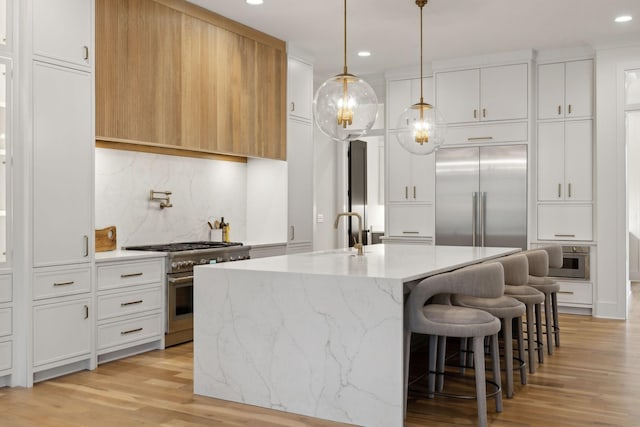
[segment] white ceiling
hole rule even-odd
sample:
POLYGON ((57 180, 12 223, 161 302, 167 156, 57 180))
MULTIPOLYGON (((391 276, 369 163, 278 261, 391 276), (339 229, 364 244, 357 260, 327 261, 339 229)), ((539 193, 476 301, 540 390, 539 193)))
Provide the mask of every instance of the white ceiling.
MULTIPOLYGON (((538 50, 592 46, 621 42, 640 42, 640 0, 430 0, 424 9, 424 56, 426 61, 526 49, 538 50), (635 19, 629 23, 615 24, 613 18, 622 14, 631 14, 635 19)), ((341 72, 343 57, 343 0, 265 0, 261 6, 248 6, 244 0, 190 0, 191 2, 283 40, 314 57, 316 76, 328 76, 341 72)), ((355 74, 377 74, 393 68, 419 67, 419 9, 413 0, 349 0, 347 4, 348 34, 348 59, 349 71, 355 74), (373 55, 368 58, 361 58, 355 55, 360 50, 370 50, 373 55)))

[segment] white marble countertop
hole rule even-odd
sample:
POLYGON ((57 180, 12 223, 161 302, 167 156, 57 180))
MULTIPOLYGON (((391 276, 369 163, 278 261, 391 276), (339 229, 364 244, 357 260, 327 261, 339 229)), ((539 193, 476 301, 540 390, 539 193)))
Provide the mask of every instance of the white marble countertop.
POLYGON ((130 260, 154 258, 163 257, 163 258, 167 256, 166 252, 145 251, 141 251, 127 250, 118 249, 118 250, 102 252, 95 252, 95 259, 96 263, 100 263, 112 261, 125 261, 130 260))
POLYGON ((399 279, 405 282, 451 270, 468 264, 470 260, 477 259, 495 258, 520 251, 520 248, 508 248, 437 246, 406 244, 377 244, 365 246, 365 256, 357 256, 355 249, 341 249, 298 254, 285 255, 226 263, 209 266, 200 266, 196 268, 218 268, 230 270, 259 271, 290 273, 300 273, 318 275, 347 276, 390 279, 399 279))

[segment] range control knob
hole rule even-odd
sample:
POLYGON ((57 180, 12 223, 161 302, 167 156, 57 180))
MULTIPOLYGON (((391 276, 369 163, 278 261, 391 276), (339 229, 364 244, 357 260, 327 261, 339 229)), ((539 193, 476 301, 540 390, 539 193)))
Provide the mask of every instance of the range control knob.
POLYGON ((200 260, 199 263, 200 264, 208 264, 209 262, 209 260, 208 259, 204 259, 204 258, 200 260))
POLYGON ((217 264, 218 263, 224 262, 224 258, 222 257, 217 257, 216 260, 217 264))

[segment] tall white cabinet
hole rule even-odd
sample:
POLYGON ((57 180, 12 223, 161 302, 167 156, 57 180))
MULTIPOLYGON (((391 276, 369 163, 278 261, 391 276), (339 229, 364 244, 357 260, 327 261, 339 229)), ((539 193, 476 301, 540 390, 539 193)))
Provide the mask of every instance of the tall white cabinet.
POLYGON ((313 124, 312 112, 313 92, 313 66, 304 60, 289 56, 288 61, 288 98, 289 112, 287 122, 287 156, 288 178, 288 211, 287 252, 291 253, 312 251, 313 247, 313 124))
POLYGON ((93 32, 94 8, 92 0, 31 0, 23 12, 29 16, 32 33, 29 66, 31 101, 29 107, 31 114, 32 154, 27 167, 31 170, 31 243, 29 247, 31 272, 31 346, 28 352, 28 382, 37 381, 80 369, 95 368, 94 309, 95 304, 94 265, 94 117, 93 32))

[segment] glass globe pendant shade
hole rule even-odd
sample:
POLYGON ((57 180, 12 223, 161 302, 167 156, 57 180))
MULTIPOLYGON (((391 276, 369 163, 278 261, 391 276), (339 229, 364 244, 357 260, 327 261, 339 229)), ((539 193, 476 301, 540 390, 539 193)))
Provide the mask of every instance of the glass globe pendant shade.
POLYGON ((317 126, 324 134, 336 141, 345 141, 349 139, 356 139, 364 135, 371 129, 377 118, 378 106, 377 97, 372 87, 364 80, 354 75, 345 73, 330 78, 321 85, 315 95, 313 103, 313 114, 317 126))
POLYGON ((447 125, 440 112, 429 104, 425 103, 417 103, 404 110, 398 120, 396 137, 402 147, 411 153, 419 155, 425 155, 433 153, 436 150, 444 143, 447 131, 447 125))

